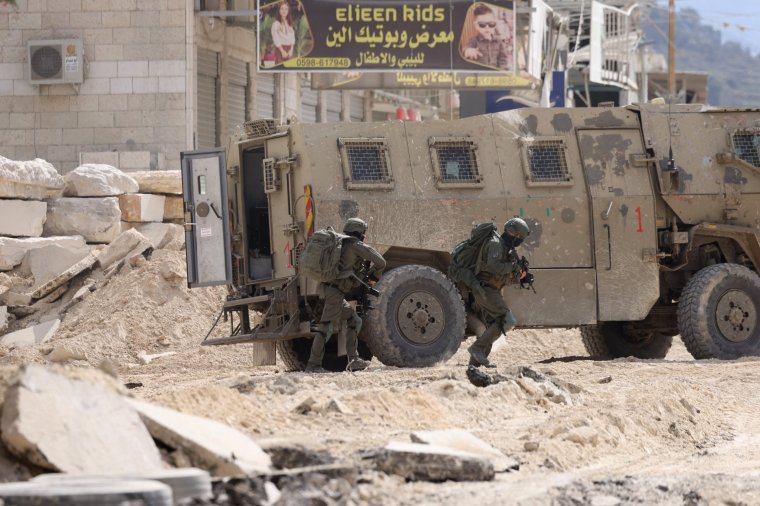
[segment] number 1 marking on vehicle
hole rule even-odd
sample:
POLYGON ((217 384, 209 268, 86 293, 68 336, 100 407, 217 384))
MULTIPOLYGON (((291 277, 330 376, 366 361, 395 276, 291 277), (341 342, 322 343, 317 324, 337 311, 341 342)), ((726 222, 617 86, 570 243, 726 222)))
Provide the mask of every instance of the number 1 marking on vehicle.
POLYGON ((639 233, 643 233, 643 231, 642 212, 640 207, 636 207, 636 212, 638 220, 638 228, 636 232, 639 233))
POLYGON ((285 246, 283 252, 286 253, 287 261, 287 268, 289 269, 293 267, 292 265, 291 254, 291 246, 289 241, 288 241, 285 246))

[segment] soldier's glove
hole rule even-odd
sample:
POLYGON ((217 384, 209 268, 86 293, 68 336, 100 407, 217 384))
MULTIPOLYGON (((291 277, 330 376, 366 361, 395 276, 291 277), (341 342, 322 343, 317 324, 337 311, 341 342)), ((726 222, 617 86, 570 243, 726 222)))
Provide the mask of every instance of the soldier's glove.
POLYGON ((534 279, 534 275, 529 272, 524 274, 526 275, 521 279, 520 280, 520 285, 521 289, 532 289, 535 293, 535 288, 533 287, 534 279))

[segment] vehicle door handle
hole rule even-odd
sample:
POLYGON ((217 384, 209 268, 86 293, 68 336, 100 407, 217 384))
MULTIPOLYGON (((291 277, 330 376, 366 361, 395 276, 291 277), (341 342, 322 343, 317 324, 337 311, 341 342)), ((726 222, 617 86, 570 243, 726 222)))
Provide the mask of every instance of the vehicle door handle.
POLYGON ((613 203, 613 201, 610 201, 607 210, 602 213, 602 218, 603 220, 607 220, 609 217, 613 203))
POLYGON ((215 203, 211 203, 211 205, 210 206, 217 218, 221 220, 222 218, 221 214, 220 214, 216 208, 215 203))

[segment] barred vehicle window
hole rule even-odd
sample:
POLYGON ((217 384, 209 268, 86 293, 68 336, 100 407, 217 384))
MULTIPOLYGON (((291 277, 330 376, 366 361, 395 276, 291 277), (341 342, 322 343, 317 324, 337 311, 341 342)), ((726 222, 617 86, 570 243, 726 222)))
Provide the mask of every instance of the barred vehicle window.
POLYGON ((382 138, 339 138, 339 147, 341 151, 344 176, 348 188, 370 189, 379 188, 389 188, 393 183, 387 142, 382 138))
POLYGON ((760 131, 738 131, 733 134, 733 144, 735 153, 738 158, 756 167, 760 167, 760 131))
POLYGON ((479 173, 476 154, 476 145, 472 140, 452 138, 445 139, 434 138, 430 140, 431 157, 438 180, 442 183, 480 183, 482 179, 479 173))
POLYGON ((565 155, 565 147, 563 141, 559 140, 538 140, 527 145, 526 149, 527 159, 530 170, 530 180, 533 182, 566 182, 571 180, 569 173, 565 155))

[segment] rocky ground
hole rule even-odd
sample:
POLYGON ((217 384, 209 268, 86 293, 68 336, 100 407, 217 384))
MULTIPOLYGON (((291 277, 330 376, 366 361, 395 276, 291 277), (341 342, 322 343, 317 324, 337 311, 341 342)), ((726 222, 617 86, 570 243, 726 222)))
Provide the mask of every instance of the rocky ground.
POLYGON ((577 330, 520 330, 499 341, 491 357, 498 365, 498 382, 481 388, 468 379, 465 346, 445 364, 423 369, 398 369, 373 361, 368 371, 317 375, 285 372, 279 366, 253 367, 249 345, 202 347, 198 345, 216 316, 224 290, 185 288, 183 252, 165 252, 130 266, 64 315, 60 330, 50 342, 35 348, 3 350, 2 364, 45 363, 52 348, 63 346, 84 352, 72 365, 108 368, 133 396, 228 424, 261 441, 274 437, 299 439, 359 469, 347 491, 335 480, 317 483, 324 504, 468 504, 571 505, 662 504, 685 505, 722 504, 760 504, 760 399, 760 360, 726 361, 694 361, 677 338, 666 360, 637 360, 593 361, 586 356, 577 330), (371 456, 390 441, 409 441, 412 431, 463 428, 519 462, 519 470, 496 474, 495 480, 483 482, 412 482, 375 470, 371 456))

